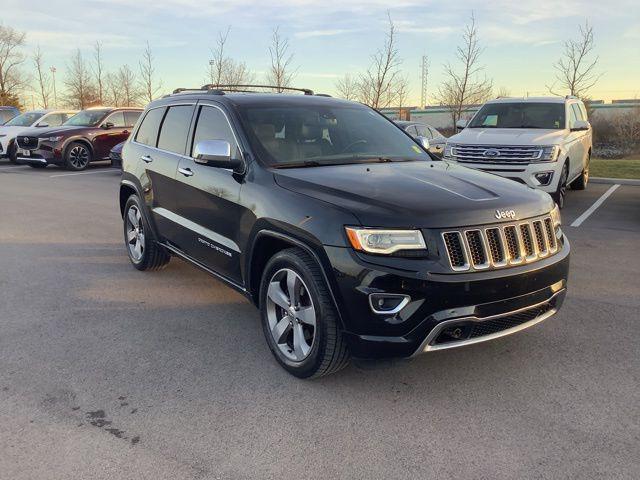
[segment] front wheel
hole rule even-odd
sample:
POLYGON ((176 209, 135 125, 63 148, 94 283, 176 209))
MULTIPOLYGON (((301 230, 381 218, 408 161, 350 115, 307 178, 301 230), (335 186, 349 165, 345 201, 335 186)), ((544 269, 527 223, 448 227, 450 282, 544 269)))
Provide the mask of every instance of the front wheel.
POLYGON ((586 163, 580 176, 571 184, 571 188, 577 190, 585 190, 587 186, 589 179, 589 167, 591 154, 589 153, 587 158, 586 163))
POLYGON ((260 291, 260 305, 263 330, 268 344, 274 356, 283 368, 293 375, 300 378, 314 378, 337 372, 348 364, 349 354, 338 323, 337 313, 319 266, 306 252, 298 248, 292 248, 279 252, 270 259, 263 273, 260 291))
POLYGON ((72 142, 67 148, 65 154, 65 165, 68 170, 79 171, 86 169, 92 159, 91 153, 88 147, 84 143, 76 142, 72 142))
POLYGON ((552 196, 552 197, 561 210, 564 206, 567 188, 568 170, 568 162, 566 162, 563 167, 558 184, 556 191, 552 196))
POLYGON ((124 238, 129 258, 135 268, 142 271, 147 270, 159 270, 168 264, 170 260, 170 256, 166 250, 156 243, 152 237, 152 233, 148 223, 142 211, 141 201, 137 195, 131 195, 125 205, 123 221, 124 231, 124 238))

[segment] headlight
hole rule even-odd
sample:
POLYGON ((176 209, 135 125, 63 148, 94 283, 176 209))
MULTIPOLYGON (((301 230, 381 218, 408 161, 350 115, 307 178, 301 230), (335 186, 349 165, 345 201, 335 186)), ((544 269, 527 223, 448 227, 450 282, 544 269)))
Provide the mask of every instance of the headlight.
POLYGON ((54 136, 46 138, 45 138, 42 140, 49 142, 56 143, 62 139, 64 137, 62 136, 54 136))
POLYGON ((350 227, 346 227, 346 233, 353 248, 359 251, 378 254, 390 254, 402 250, 426 250, 426 245, 422 233, 418 230, 388 230, 374 229, 350 227))
POLYGON ((554 229, 556 229, 561 226, 561 221, 560 210, 557 204, 556 204, 550 213, 551 219, 552 220, 554 229))
POLYGON ((446 158, 452 158, 456 157, 457 153, 456 150, 456 146, 457 145, 448 143, 445 145, 443 157, 446 158))
POLYGON ((558 146, 545 146, 547 147, 543 147, 542 152, 540 159, 540 160, 545 161, 555 161, 557 160, 559 155, 560 149, 558 146))

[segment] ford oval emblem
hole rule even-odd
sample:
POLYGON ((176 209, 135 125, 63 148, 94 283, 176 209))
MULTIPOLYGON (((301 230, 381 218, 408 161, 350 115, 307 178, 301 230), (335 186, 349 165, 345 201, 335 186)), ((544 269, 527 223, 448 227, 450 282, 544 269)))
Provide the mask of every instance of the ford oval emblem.
POLYGON ((500 156, 500 151, 496 149, 488 149, 483 152, 483 156, 488 157, 496 157, 500 156))

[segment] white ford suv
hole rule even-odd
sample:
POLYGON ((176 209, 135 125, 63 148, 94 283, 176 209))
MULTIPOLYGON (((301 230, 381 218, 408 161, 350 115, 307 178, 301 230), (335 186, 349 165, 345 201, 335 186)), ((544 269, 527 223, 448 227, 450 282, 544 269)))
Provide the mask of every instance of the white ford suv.
POLYGON ((497 174, 550 193, 558 205, 563 208, 567 186, 580 190, 586 188, 589 175, 589 164, 592 147, 592 131, 583 102, 575 97, 556 97, 500 98, 485 103, 468 123, 462 119, 456 126, 463 131, 449 138, 445 147, 444 159, 461 163, 465 166, 497 174))

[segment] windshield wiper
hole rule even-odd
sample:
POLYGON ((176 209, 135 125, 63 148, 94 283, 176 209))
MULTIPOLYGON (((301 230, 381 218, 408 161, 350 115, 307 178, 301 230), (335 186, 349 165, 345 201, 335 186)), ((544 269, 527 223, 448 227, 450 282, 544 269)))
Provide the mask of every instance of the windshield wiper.
POLYGON ((315 160, 307 160, 298 162, 284 163, 274 165, 274 168, 297 168, 314 167, 331 166, 366 163, 387 163, 397 161, 410 161, 408 160, 394 160, 390 158, 381 156, 379 157, 365 157, 351 156, 347 158, 335 159, 329 159, 321 161, 315 160))

